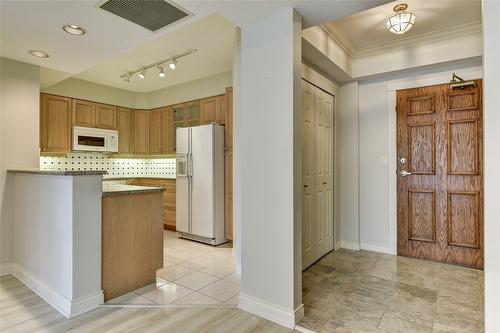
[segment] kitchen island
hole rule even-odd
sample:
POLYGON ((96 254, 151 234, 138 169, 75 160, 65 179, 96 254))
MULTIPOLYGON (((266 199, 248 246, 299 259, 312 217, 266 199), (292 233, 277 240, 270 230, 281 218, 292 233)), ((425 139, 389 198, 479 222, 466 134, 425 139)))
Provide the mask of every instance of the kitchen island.
POLYGON ((150 284, 156 282, 156 270, 163 268, 163 197, 164 187, 137 186, 118 184, 108 184, 104 183, 102 195, 102 285, 105 301, 109 300, 150 284))

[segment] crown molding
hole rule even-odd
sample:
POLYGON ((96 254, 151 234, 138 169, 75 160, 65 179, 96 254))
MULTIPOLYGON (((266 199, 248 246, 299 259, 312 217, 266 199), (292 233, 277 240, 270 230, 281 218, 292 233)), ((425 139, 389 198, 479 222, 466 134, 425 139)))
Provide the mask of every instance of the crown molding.
POLYGON ((479 21, 442 29, 422 34, 405 37, 401 37, 394 41, 386 43, 359 48, 355 47, 352 41, 347 38, 346 34, 332 24, 320 26, 354 59, 383 53, 395 50, 408 48, 419 45, 426 44, 438 41, 445 40, 482 32, 482 22, 479 21))

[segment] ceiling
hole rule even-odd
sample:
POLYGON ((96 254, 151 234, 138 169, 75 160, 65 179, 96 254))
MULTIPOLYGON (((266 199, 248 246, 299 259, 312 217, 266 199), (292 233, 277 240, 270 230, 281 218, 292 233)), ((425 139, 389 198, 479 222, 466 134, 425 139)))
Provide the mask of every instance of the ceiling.
POLYGON ((105 61, 74 76, 76 78, 137 92, 147 92, 232 70, 233 56, 233 45, 236 28, 233 24, 221 17, 214 14, 191 23, 141 46, 105 61), (132 78, 130 83, 125 82, 120 76, 125 73, 180 53, 191 48, 196 48, 198 52, 179 59, 176 70, 170 70, 167 66, 163 66, 167 77, 163 78, 158 77, 158 71, 155 67, 147 71, 145 79, 141 79, 136 76, 132 78))
POLYGON ((422 43, 441 38, 448 38, 476 31, 481 28, 481 0, 404 0, 409 6, 407 10, 413 12, 416 16, 415 26, 408 32, 402 35, 396 35, 387 31, 385 24, 389 16, 393 14, 393 6, 403 1, 396 1, 366 10, 322 25, 337 41, 343 45, 348 53, 355 57, 378 51, 382 49, 387 50, 391 48, 406 47, 414 43, 422 43))
POLYGON ((98 8, 102 0, 0 0, 0 56, 41 66, 42 84, 47 86, 69 77, 74 77, 138 92, 149 91, 219 73, 232 69, 232 45, 235 28, 263 18, 286 8, 294 8, 302 15, 304 27, 310 26, 336 19, 385 3, 390 0, 359 0, 355 1, 335 0, 278 0, 256 1, 241 0, 225 1, 175 0, 176 4, 191 12, 194 16, 153 33, 148 30, 98 8), (196 47, 200 52, 180 60, 180 66, 173 72, 167 70, 168 78, 162 79, 150 76, 141 82, 133 80, 129 85, 118 77, 123 73, 181 52, 196 47), (80 36, 70 36, 61 29, 64 24, 76 24, 87 28, 87 34, 80 36), (26 52, 30 49, 39 49, 50 54, 48 59, 34 58, 26 52))

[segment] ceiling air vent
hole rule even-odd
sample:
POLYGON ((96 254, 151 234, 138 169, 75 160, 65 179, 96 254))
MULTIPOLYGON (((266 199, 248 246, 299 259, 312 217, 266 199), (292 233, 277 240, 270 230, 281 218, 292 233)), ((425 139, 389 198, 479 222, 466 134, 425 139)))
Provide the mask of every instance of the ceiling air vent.
POLYGON ((109 0, 102 4, 100 8, 114 14, 154 32, 160 29, 186 17, 190 15, 190 13, 186 12, 169 2, 164 0, 109 0))

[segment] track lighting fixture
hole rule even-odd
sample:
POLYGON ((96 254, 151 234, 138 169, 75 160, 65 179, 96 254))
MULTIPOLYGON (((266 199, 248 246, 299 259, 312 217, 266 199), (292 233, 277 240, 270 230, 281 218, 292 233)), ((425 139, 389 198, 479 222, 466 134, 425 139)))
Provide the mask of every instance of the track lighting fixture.
POLYGON ((120 76, 126 82, 130 82, 131 78, 132 78, 137 74, 139 78, 144 79, 146 76, 146 70, 156 67, 159 71, 158 76, 162 78, 166 77, 166 74, 164 70, 164 66, 168 64, 168 67, 173 70, 176 69, 178 59, 185 57, 198 51, 197 49, 189 49, 184 52, 170 57, 146 66, 128 72, 120 76))
POLYGON ((161 78, 165 77, 166 76, 164 70, 162 66, 159 65, 157 66, 159 70, 158 76, 161 78))

